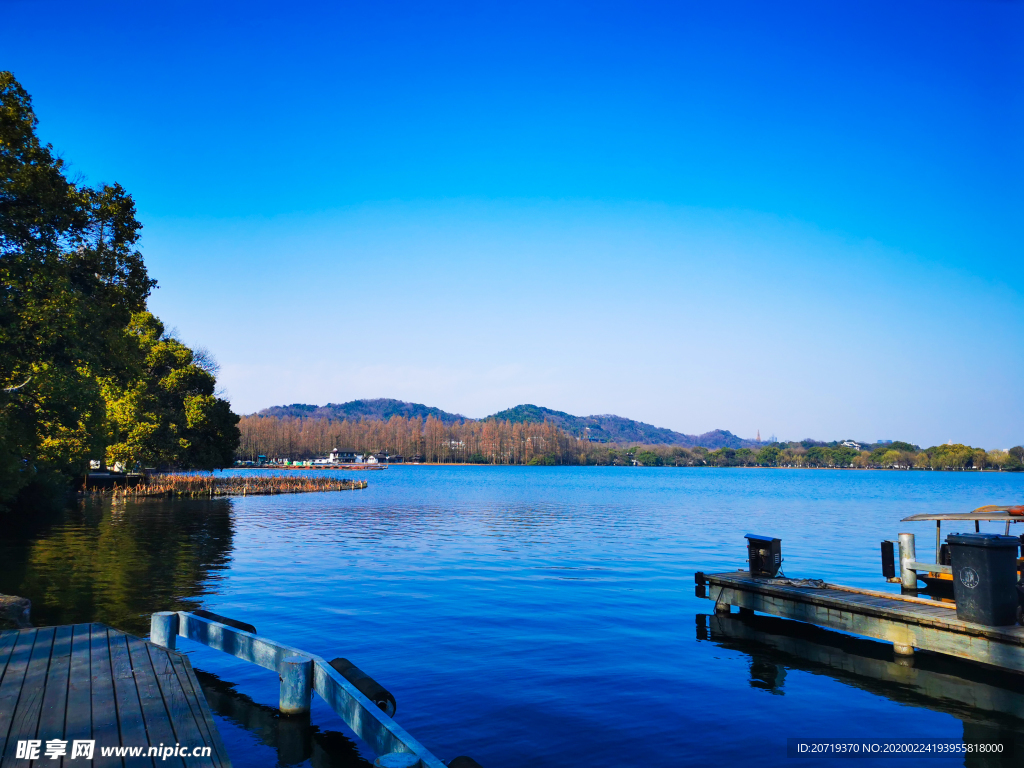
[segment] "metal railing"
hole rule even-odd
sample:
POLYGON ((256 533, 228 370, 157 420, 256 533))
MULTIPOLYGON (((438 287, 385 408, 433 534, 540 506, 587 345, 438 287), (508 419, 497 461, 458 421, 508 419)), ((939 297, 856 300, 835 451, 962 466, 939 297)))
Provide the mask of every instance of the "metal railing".
POLYGON ((280 707, 282 714, 301 714, 309 711, 311 692, 316 692, 335 711, 354 733, 370 746, 379 757, 377 764, 407 768, 446 768, 445 763, 435 756, 321 657, 185 611, 153 613, 151 621, 151 642, 174 651, 177 637, 183 637, 278 673, 281 683, 280 707))

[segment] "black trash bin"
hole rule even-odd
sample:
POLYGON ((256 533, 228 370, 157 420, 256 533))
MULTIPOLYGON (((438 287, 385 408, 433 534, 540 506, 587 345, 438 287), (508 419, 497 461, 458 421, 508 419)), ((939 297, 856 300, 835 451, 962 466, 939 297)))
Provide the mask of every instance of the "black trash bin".
POLYGON ((966 533, 946 536, 950 551, 957 619, 990 626, 1003 626, 1016 624, 1017 594, 1016 586, 1017 580, 1016 561, 1019 542, 1018 538, 996 534, 966 533))

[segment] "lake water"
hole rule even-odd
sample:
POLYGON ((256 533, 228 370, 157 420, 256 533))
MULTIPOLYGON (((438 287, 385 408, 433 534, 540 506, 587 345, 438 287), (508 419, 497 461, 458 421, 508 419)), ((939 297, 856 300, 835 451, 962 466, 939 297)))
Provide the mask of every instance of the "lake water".
MULTIPOLYGON (((253 623, 261 634, 331 658, 344 655, 383 683, 398 699, 397 721, 442 759, 468 753, 487 768, 591 766, 830 765, 838 760, 787 758, 786 738, 1015 738, 1022 744, 1016 762, 952 758, 869 760, 905 766, 1024 764, 1024 724, 1009 712, 1024 711, 1024 687, 1019 678, 919 652, 911 669, 894 663, 890 647, 834 633, 795 631, 793 624, 759 616, 752 622, 713 617, 712 604, 694 596, 694 571, 734 570, 745 565, 745 532, 781 537, 786 574, 880 589, 879 542, 904 530, 917 531, 922 558, 930 552, 934 526, 898 523, 906 515, 1024 501, 1024 474, 779 470, 548 467, 398 467, 366 474, 367 490, 207 501, 88 502, 52 518, 8 524, 0 534, 0 592, 30 597, 37 625, 96 620, 145 636, 153 610, 204 608, 253 623)), ((181 639, 198 671, 235 766, 362 765, 373 755, 316 696, 310 728, 282 721, 275 714, 278 681, 273 674, 181 639)))

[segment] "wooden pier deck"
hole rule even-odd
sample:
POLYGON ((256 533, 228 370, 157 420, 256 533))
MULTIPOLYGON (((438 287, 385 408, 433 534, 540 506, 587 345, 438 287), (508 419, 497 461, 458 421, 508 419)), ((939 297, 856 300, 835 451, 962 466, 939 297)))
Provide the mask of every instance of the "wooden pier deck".
POLYGON ((1024 673, 1024 626, 991 627, 957 620, 954 605, 930 600, 827 584, 822 588, 786 584, 787 580, 752 577, 746 570, 714 574, 697 573, 698 595, 714 601, 716 612, 727 612, 730 606, 756 611, 891 643, 897 653, 912 656, 914 649, 926 650, 1024 673))
POLYGON ((39 740, 39 757, 32 765, 161 766, 230 766, 229 758, 187 657, 106 626, 95 623, 0 632, 0 768, 31 765, 26 759, 16 759, 18 741, 39 740), (146 757, 147 748, 160 746, 209 747, 209 756, 146 757), (145 747, 141 757, 102 756, 102 747, 145 747), (95 741, 92 761, 72 756, 74 740, 95 741), (48 759, 45 752, 49 740, 66 741, 66 754, 60 761, 48 759))

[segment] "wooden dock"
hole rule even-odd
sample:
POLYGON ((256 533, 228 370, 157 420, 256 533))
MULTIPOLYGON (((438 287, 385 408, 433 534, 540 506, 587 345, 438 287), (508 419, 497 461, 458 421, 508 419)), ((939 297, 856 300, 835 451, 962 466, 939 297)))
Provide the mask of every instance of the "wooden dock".
POLYGON ((39 741, 39 756, 31 765, 102 766, 230 766, 229 758, 187 657, 101 624, 95 623, 0 632, 0 766, 29 767, 28 759, 17 757, 18 742, 39 741), (208 748, 209 756, 147 756, 148 748, 161 746, 168 747, 208 748), (145 747, 140 757, 103 756, 103 747, 145 747), (74 741, 95 741, 92 760, 73 756, 74 741), (60 760, 46 758, 47 741, 64 740, 66 753, 60 760))
POLYGON ((822 588, 786 583, 794 580, 753 577, 745 570, 715 574, 696 574, 697 595, 714 601, 716 612, 727 613, 732 605, 743 611, 756 611, 891 643, 896 654, 911 656, 916 648, 1024 673, 1024 626, 991 627, 958 620, 953 604, 919 598, 826 584, 822 588))

